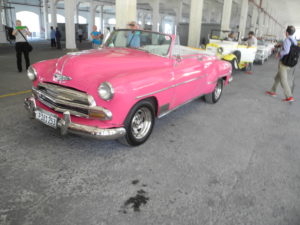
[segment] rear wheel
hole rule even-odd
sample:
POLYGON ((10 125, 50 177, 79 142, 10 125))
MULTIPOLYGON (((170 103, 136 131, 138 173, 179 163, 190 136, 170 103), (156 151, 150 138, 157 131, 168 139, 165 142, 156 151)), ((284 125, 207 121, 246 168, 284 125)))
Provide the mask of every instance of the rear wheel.
POLYGON ((137 146, 143 144, 148 139, 152 132, 155 120, 155 110, 153 102, 149 100, 144 100, 140 102, 139 102, 132 108, 125 121, 125 125, 126 133, 125 137, 119 140, 121 143, 126 144, 132 146, 137 146))
POLYGON ((223 89, 223 85, 224 81, 221 79, 220 78, 217 82, 216 86, 213 92, 204 96, 205 101, 210 104, 214 104, 218 102, 221 97, 223 89))

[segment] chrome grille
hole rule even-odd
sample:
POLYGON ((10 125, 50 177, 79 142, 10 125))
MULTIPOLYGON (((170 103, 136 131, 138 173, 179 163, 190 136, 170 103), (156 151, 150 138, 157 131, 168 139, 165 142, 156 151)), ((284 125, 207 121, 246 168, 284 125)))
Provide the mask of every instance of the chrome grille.
POLYGON ((89 109, 93 108, 96 105, 93 97, 83 92, 62 86, 52 84, 44 83, 40 83, 37 88, 33 87, 33 93, 36 98, 42 103, 55 111, 62 113, 66 111, 69 111, 71 115, 88 118, 89 116, 89 109))

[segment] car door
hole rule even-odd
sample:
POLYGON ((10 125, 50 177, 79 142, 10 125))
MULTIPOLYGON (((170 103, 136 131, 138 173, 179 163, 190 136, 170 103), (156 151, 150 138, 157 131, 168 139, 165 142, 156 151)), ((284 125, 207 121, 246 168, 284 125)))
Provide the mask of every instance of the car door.
POLYGON ((194 98, 195 98, 201 95, 201 88, 205 83, 207 76, 204 72, 204 64, 199 57, 195 56, 186 56, 184 57, 177 57, 174 59, 173 68, 174 80, 173 85, 175 89, 173 107, 183 104, 194 98))

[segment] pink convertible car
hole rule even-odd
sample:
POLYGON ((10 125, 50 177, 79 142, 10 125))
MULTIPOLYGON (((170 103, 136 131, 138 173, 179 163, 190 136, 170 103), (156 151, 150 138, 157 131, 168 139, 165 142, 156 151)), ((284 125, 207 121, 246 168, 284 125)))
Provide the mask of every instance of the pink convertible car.
POLYGON ((91 136, 104 140, 119 139, 129 145, 136 146, 145 142, 149 137, 152 131, 156 117, 161 118, 184 104, 202 96, 209 103, 215 103, 220 99, 223 88, 230 81, 232 69, 229 63, 203 53, 202 51, 178 45, 175 36, 148 31, 121 29, 112 33, 101 49, 92 50, 70 53, 60 58, 39 62, 31 66, 28 70, 28 78, 33 81, 32 97, 25 99, 25 106, 31 117, 36 119, 54 128, 59 128, 62 134, 73 133, 91 136))

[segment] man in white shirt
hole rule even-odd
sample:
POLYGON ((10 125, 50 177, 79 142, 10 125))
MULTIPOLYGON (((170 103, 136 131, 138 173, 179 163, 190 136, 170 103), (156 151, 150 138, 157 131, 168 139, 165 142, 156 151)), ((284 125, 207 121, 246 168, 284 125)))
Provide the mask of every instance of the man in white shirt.
MULTIPOLYGON (((251 30, 248 34, 248 38, 246 44, 247 42, 248 47, 257 47, 257 38, 255 37, 255 33, 252 31, 251 30)), ((252 74, 253 63, 249 63, 246 73, 248 74, 252 74)))

